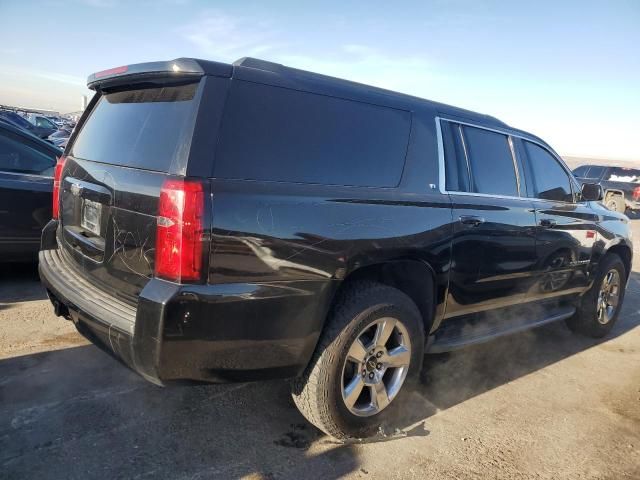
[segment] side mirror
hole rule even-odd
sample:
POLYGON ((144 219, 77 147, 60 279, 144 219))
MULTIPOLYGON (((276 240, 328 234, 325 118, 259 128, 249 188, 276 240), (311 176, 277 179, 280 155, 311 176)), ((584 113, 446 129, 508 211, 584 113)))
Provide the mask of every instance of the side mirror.
POLYGON ((582 186, 582 196, 583 200, 588 201, 598 201, 603 199, 603 192, 602 188, 600 184, 588 183, 584 183, 582 186))

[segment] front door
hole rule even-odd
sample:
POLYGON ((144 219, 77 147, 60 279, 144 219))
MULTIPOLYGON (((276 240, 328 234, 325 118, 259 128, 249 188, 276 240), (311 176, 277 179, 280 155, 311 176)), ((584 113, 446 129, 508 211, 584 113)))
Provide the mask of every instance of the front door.
POLYGON ((550 298, 582 293, 588 285, 589 281, 588 271, 593 247, 598 235, 596 227, 599 216, 584 203, 580 202, 576 184, 572 180, 565 166, 544 146, 522 139, 517 146, 522 155, 533 203, 535 210, 537 224, 536 235, 536 263, 535 282, 529 295, 530 299, 550 298))

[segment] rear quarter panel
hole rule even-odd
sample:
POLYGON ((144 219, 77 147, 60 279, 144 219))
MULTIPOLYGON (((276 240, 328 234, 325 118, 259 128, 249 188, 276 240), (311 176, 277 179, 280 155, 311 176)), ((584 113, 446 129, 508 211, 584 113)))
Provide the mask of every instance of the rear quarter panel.
POLYGON ((438 193, 438 164, 436 135, 432 112, 414 112, 405 165, 400 185, 393 188, 356 187, 240 180, 212 179, 212 230, 208 280, 210 285, 249 286, 264 286, 293 287, 300 293, 277 302, 277 308, 264 308, 256 313, 249 304, 245 308, 263 328, 274 325, 270 335, 283 344, 306 338, 304 345, 296 354, 302 368, 308 362, 321 331, 334 294, 343 280, 359 268, 399 259, 416 259, 428 263, 435 273, 436 293, 436 316, 441 315, 448 281, 452 226, 450 202, 448 196, 438 193))

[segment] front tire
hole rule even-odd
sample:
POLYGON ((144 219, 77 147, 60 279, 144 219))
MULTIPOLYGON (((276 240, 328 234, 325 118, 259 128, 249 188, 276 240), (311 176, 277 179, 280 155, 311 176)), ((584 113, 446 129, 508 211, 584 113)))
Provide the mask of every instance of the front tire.
POLYGON ((382 424, 392 422, 394 413, 402 401, 408 383, 413 383, 418 377, 423 356, 424 334, 422 318, 414 302, 402 292, 389 286, 371 282, 360 282, 349 287, 340 294, 330 313, 312 360, 302 376, 294 380, 292 387, 292 396, 296 405, 307 420, 326 433, 338 439, 362 438, 374 435, 382 424))
POLYGON ((567 324, 572 331, 596 338, 601 338, 608 334, 613 327, 619 315, 624 298, 627 275, 625 267, 619 256, 613 253, 609 253, 601 260, 595 280, 591 288, 583 297, 575 315, 567 320, 567 324))

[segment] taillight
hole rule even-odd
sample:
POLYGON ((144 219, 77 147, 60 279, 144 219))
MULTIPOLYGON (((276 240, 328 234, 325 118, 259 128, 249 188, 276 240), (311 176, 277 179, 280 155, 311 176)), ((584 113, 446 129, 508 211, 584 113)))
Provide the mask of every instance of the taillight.
POLYGON ((200 280, 202 273, 203 235, 204 193, 202 183, 185 179, 166 179, 160 191, 156 236, 156 247, 155 270, 157 277, 176 282, 195 281, 200 280))
POLYGON ((640 198, 640 186, 636 186, 638 187, 635 187, 632 193, 632 196, 634 201, 638 201, 640 198))
POLYGON ((62 172, 67 157, 60 156, 57 161, 54 172, 54 177, 52 199, 52 215, 53 219, 59 219, 60 195, 60 185, 62 172))

